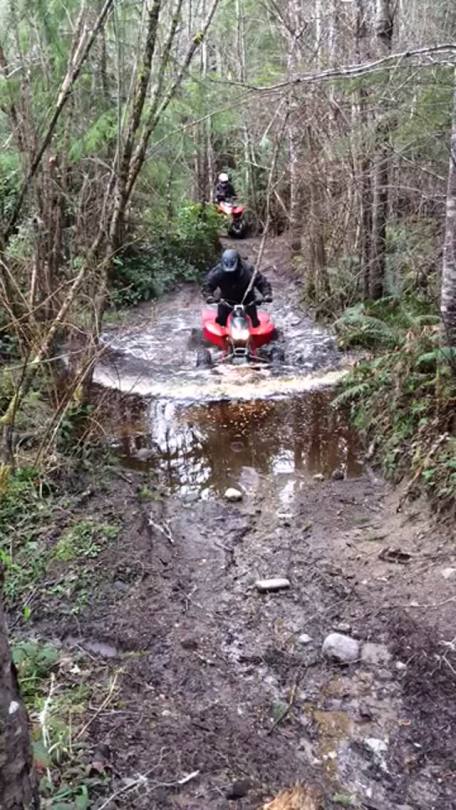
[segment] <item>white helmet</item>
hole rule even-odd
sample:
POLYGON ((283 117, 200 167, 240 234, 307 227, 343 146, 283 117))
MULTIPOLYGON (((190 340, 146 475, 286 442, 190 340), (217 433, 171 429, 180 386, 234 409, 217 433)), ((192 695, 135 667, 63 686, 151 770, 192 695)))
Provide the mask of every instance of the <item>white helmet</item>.
POLYGON ((223 172, 221 173, 220 173, 218 178, 221 183, 225 183, 229 181, 229 177, 227 173, 223 172))

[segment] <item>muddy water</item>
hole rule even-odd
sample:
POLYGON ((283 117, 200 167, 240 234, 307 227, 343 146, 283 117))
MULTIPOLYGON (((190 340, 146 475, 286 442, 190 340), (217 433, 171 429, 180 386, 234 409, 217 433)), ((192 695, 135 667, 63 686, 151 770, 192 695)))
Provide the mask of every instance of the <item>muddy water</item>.
POLYGON ((214 368, 207 370, 196 369, 196 352, 201 340, 198 328, 201 308, 199 290, 188 286, 154 304, 139 308, 127 325, 107 330, 104 336, 106 354, 96 370, 95 383, 118 393, 114 401, 123 403, 111 409, 110 438, 125 465, 156 472, 161 485, 169 491, 188 496, 223 492, 228 486, 235 485, 248 490, 260 476, 279 477, 281 486, 292 488, 296 482, 317 474, 349 477, 360 473, 359 450, 355 435, 330 406, 330 391, 346 372, 333 338, 302 313, 297 304, 298 290, 290 286, 290 281, 277 276, 272 278, 275 296, 271 314, 281 333, 280 341, 285 353, 285 362, 279 369, 266 366, 233 367, 219 361, 221 356, 213 349, 214 368))
POLYGON ((182 494, 196 493, 201 495, 224 492, 228 486, 240 486, 248 491, 255 486, 258 476, 275 476, 284 487, 294 481, 320 473, 329 476, 335 473, 345 477, 359 474, 360 468, 356 438, 342 419, 338 418, 331 408, 329 396, 321 391, 284 399, 261 399, 233 401, 218 401, 201 404, 177 403, 171 400, 155 399, 149 402, 139 421, 123 423, 118 429, 114 443, 126 465, 156 471, 162 488, 182 494))

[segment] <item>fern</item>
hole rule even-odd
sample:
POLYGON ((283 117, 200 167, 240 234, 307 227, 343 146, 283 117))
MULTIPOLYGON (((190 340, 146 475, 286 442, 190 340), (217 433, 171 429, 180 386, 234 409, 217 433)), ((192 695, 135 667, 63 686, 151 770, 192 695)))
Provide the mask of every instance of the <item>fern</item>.
POLYGON ((368 383, 364 382, 351 385, 342 391, 332 402, 332 407, 339 408, 346 405, 355 400, 367 395, 370 391, 370 387, 368 383))
POLYGON ((393 348, 397 345, 399 337, 397 332, 382 320, 373 316, 367 314, 357 307, 346 311, 342 317, 336 321, 335 326, 336 330, 340 333, 345 345, 359 345, 368 347, 375 345, 393 348))
POLYGON ((428 370, 431 368, 435 368, 441 363, 447 363, 451 365, 456 364, 456 348, 452 347, 441 347, 422 354, 416 359, 416 365, 419 370, 428 370))

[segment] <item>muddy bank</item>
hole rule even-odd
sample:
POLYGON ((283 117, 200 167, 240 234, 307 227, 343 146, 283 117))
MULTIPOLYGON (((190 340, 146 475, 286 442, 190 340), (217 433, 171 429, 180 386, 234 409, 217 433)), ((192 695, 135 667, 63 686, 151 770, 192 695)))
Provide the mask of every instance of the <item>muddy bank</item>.
MULTIPOLYGON (((437 533, 429 536, 429 524, 411 509, 397 514, 396 501, 382 483, 365 476, 342 480, 308 481, 282 502, 286 473, 251 479, 240 504, 229 504, 216 494, 188 502, 177 494, 164 497, 151 478, 134 471, 117 473, 103 495, 95 494, 86 502, 84 512, 122 521, 122 532, 97 561, 96 591, 90 605, 77 615, 36 615, 35 629, 45 637, 56 636, 71 650, 76 643, 87 666, 117 675, 117 689, 105 711, 92 713, 89 738, 95 750, 102 743, 112 769, 111 790, 119 794, 110 805, 116 808, 226 810, 234 783, 244 781, 245 795, 236 799, 241 810, 254 810, 284 787, 299 781, 318 787, 322 809, 349 806, 381 810, 451 810, 456 800, 450 730, 453 724, 454 652, 443 642, 451 640, 453 612, 430 634, 440 603, 452 599, 454 587, 443 574, 454 561, 453 543, 437 533), (324 659, 321 644, 332 630, 347 634, 360 643, 360 657, 347 666, 324 659), (258 593, 256 579, 273 576, 288 577, 290 588, 277 594, 258 593), (397 546, 410 555, 407 563, 397 564, 384 550, 397 546), (198 772, 187 784, 167 786, 198 772)), ((94 793, 93 807, 103 806, 94 793)))

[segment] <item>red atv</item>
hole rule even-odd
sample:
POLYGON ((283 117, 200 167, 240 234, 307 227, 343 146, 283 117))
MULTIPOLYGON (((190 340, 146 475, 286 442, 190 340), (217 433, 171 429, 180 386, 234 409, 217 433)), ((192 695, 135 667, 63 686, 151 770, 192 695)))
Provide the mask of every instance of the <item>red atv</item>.
POLYGON ((242 238, 246 235, 248 228, 245 212, 245 206, 238 204, 235 200, 231 199, 231 200, 220 201, 216 203, 217 211, 225 216, 228 220, 228 234, 235 238, 242 238))
MULTIPOLYGON (((284 358, 283 351, 278 347, 274 347, 268 358, 262 358, 256 351, 272 341, 277 337, 277 330, 269 315, 263 311, 258 311, 259 327, 253 327, 251 319, 248 313, 249 305, 235 304, 222 300, 222 303, 227 304, 232 310, 228 317, 226 326, 219 325, 216 321, 217 311, 212 309, 207 309, 202 312, 203 335, 204 340, 223 350, 222 362, 230 361, 234 364, 245 364, 250 361, 271 362, 282 362, 284 358)), ((199 349, 197 357, 197 367, 208 367, 212 365, 212 356, 209 349, 199 349)))

